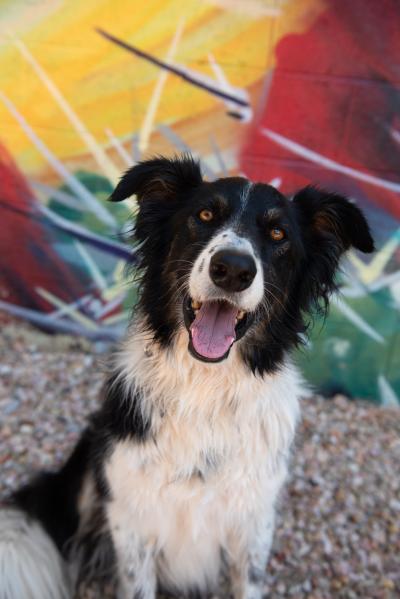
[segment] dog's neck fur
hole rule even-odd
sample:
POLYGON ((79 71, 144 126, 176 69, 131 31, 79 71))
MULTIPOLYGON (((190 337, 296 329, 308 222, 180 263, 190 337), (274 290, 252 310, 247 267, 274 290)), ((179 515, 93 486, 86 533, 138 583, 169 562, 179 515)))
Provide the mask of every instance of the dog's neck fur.
POLYGON ((262 376, 252 373, 241 357, 238 343, 225 361, 217 364, 208 364, 197 360, 190 355, 187 348, 188 338, 187 332, 182 326, 167 349, 152 340, 150 332, 144 330, 143 319, 137 319, 119 353, 116 366, 124 382, 127 398, 138 392, 142 398, 140 404, 144 419, 151 419, 153 430, 162 426, 166 418, 178 426, 190 423, 193 431, 220 425, 229 421, 234 426, 251 426, 261 422, 276 436, 280 430, 285 438, 276 439, 270 438, 271 449, 288 446, 292 438, 298 415, 297 400, 303 388, 301 378, 288 359, 275 374, 262 376))

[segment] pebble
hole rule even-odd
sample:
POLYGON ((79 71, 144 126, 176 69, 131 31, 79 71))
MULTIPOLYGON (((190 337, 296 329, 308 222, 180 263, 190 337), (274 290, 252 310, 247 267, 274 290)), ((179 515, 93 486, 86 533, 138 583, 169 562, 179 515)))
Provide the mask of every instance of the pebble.
POLYGON ((20 407, 20 401, 16 399, 10 399, 5 406, 2 411, 6 415, 12 414, 14 412, 20 407))
MULTIPOLYGON (((400 497, 400 410, 379 407, 361 400, 350 400, 341 394, 328 401, 318 396, 304 400, 302 404, 303 418, 297 434, 288 483, 282 495, 278 510, 277 527, 270 561, 266 574, 267 594, 273 599, 292 597, 299 599, 394 599, 400 597, 400 534, 399 525, 400 497)), ((70 452, 87 420, 89 414, 96 409, 104 371, 105 355, 93 350, 90 345, 65 337, 47 337, 25 326, 14 326, 18 334, 0 331, 0 500, 26 481, 34 471, 58 467, 70 452)), ((113 599, 112 589, 81 588, 76 599, 113 599)))

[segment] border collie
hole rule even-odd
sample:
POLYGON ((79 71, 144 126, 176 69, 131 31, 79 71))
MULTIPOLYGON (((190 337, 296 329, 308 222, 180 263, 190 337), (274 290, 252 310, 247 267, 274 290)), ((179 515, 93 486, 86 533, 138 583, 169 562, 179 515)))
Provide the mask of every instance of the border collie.
POLYGON ((228 579, 234 599, 259 599, 263 593, 264 575, 273 534, 275 505, 287 473, 287 463, 298 417, 302 381, 288 356, 303 339, 312 310, 326 310, 341 254, 352 246, 366 253, 374 250, 367 222, 359 209, 344 197, 311 187, 300 190, 291 201, 270 185, 235 176, 206 183, 197 162, 187 155, 171 159, 161 157, 142 162, 126 172, 110 198, 117 202, 135 194, 139 203, 134 233, 140 278, 140 300, 126 338, 115 355, 104 388, 103 401, 66 464, 59 472, 43 474, 15 494, 9 505, 0 511, 0 599, 70 599, 82 579, 115 573, 120 599, 153 599, 158 590, 180 595, 216 593, 221 576, 228 579))

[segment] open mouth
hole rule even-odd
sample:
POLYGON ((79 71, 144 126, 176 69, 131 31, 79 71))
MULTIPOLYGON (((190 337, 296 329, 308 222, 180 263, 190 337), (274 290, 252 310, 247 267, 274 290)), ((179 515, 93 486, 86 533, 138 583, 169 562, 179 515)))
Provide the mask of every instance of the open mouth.
POLYGON ((189 332, 189 351, 197 359, 208 362, 219 362, 227 357, 234 342, 242 337, 252 322, 252 318, 250 314, 224 300, 212 300, 201 302, 196 301, 188 297, 184 302, 183 308, 185 324, 189 332))

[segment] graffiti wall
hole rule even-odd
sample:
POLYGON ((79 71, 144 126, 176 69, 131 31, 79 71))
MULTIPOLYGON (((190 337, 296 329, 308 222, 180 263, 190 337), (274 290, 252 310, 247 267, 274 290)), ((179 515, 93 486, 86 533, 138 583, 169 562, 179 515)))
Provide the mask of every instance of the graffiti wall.
POLYGON ((116 340, 123 332, 136 297, 135 286, 125 277, 125 265, 136 258, 126 241, 127 224, 135 210, 134 201, 125 206, 108 205, 106 199, 123 170, 151 154, 189 150, 199 157, 207 179, 238 173, 270 183, 288 194, 310 182, 347 194, 367 211, 379 250, 368 259, 350 251, 340 276, 341 295, 334 299, 326 325, 316 320, 309 344, 297 355, 307 378, 326 393, 342 391, 389 405, 400 399, 400 91, 400 5, 397 0, 202 0, 153 0, 146 2, 119 0, 4 0, 0 6, 0 304, 2 318, 19 316, 48 331, 81 334, 93 340, 116 340))

